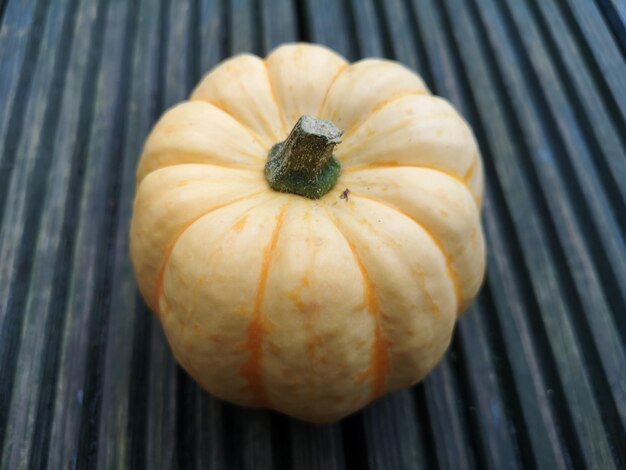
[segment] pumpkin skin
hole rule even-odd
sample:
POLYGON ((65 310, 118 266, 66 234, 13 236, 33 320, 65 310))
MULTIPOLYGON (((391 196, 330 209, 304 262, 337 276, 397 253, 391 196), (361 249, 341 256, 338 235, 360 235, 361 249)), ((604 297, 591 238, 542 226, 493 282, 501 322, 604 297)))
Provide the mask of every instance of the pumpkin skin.
POLYGON ((480 154, 470 127, 446 100, 431 95, 419 76, 397 63, 373 58, 350 64, 334 52, 317 45, 291 44, 277 48, 264 60, 246 53, 225 61, 205 76, 187 101, 172 108, 162 116, 147 139, 137 171, 137 189, 130 234, 130 250, 138 286, 149 307, 158 315, 177 361, 211 394, 236 404, 271 408, 307 421, 328 422, 341 419, 385 393, 418 383, 437 363, 447 350, 456 320, 477 294, 485 271, 485 251, 480 219, 483 178, 480 154), (334 153, 342 166, 336 186, 318 200, 271 190, 263 170, 271 146, 285 139, 301 115, 310 115, 331 121, 345 132, 334 153))

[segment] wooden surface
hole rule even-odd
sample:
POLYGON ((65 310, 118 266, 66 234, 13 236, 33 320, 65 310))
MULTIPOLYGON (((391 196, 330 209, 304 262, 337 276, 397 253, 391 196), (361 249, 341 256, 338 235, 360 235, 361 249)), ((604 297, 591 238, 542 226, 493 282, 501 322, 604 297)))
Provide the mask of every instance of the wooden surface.
POLYGON ((391 469, 626 468, 626 4, 619 0, 213 0, 0 0, 0 469, 30 468, 391 469), (487 278, 478 301, 462 319, 446 359, 421 385, 385 398, 339 424, 313 427, 270 412, 241 409, 210 398, 176 366, 158 324, 138 296, 128 258, 128 230, 136 163, 145 135, 163 110, 186 97, 195 82, 219 60, 243 50, 263 55, 279 43, 297 40, 325 43, 352 60, 371 55, 396 59, 419 71, 433 91, 451 100, 473 125, 484 157, 487 188, 483 217, 489 249, 487 278))

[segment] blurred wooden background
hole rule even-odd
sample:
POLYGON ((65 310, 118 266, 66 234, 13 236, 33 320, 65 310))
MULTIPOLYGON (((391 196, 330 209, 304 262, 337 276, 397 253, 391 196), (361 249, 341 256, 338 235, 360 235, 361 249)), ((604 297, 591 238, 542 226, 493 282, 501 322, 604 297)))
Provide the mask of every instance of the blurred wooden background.
POLYGON ((28 468, 389 469, 626 468, 626 2, 617 0, 377 0, 0 0, 0 468, 28 468), (487 188, 483 219, 489 248, 487 277, 481 296, 460 323, 447 358, 421 385, 385 398, 339 424, 313 427, 270 412, 241 409, 211 399, 175 365, 159 326, 137 294, 128 258, 128 229, 137 157, 149 128, 164 109, 185 98, 202 74, 223 58, 244 50, 263 55, 276 45, 294 39, 326 44, 353 60, 371 55, 397 59, 420 73, 434 92, 450 99, 473 125, 485 160, 487 188))

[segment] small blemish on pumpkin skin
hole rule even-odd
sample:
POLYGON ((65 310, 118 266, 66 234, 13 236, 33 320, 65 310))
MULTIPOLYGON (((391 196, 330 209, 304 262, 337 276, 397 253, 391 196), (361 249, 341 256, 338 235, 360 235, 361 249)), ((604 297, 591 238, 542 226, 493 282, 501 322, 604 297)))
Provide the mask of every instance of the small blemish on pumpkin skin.
POLYGON ((298 309, 298 310, 303 311, 306 309, 306 305, 302 301, 300 294, 300 286, 296 286, 295 288, 288 292, 288 298, 295 304, 298 309))
POLYGON ((238 233, 240 233, 243 229, 247 220, 248 215, 247 214, 237 220, 233 226, 233 230, 238 233))
POLYGON ((347 203, 349 200, 349 195, 350 191, 347 187, 340 195, 339 198, 342 199, 346 200, 347 203))

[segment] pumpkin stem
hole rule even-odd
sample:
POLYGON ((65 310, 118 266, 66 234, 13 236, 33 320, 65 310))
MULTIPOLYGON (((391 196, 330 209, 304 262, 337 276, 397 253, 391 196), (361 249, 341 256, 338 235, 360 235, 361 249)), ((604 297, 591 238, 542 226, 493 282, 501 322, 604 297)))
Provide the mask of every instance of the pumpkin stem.
POLYGON ((265 168, 265 175, 272 189, 282 192, 286 192, 314 199, 319 198, 328 192, 336 184, 340 171, 340 164, 332 153, 335 145, 341 142, 340 138, 343 133, 332 122, 305 115, 296 123, 286 140, 275 145, 270 150, 265 168))

